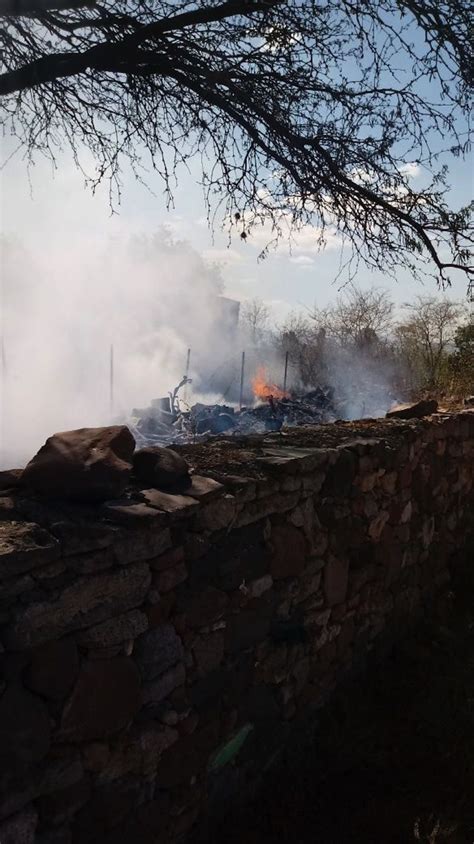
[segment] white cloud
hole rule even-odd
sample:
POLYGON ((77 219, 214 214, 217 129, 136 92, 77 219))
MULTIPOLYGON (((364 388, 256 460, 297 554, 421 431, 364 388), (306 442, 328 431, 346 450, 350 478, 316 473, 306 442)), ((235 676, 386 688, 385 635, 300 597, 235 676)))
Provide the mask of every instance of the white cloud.
POLYGON ((298 265, 302 267, 307 267, 313 265, 315 262, 313 258, 307 255, 298 255, 290 258, 290 262, 294 264, 298 265))
POLYGON ((408 162, 400 168, 400 173, 410 179, 413 179, 417 177, 421 174, 421 168, 419 164, 415 162, 408 162))
POLYGON ((220 248, 214 247, 202 251, 202 255, 205 260, 209 262, 215 262, 225 264, 235 264, 239 263, 243 260, 243 256, 234 249, 228 248, 220 248))
MULTIPOLYGON (((275 257, 280 258, 290 256, 297 256, 307 252, 313 255, 321 251, 321 229, 310 224, 304 224, 299 229, 292 227, 291 215, 282 214, 278 221, 281 233, 277 251, 275 251, 275 257)), ((276 233, 270 222, 258 225, 250 229, 247 242, 250 245, 262 250, 270 244, 270 248, 275 244, 276 233)), ((324 233, 325 250, 340 248, 341 243, 340 239, 334 231, 328 230, 324 233)))

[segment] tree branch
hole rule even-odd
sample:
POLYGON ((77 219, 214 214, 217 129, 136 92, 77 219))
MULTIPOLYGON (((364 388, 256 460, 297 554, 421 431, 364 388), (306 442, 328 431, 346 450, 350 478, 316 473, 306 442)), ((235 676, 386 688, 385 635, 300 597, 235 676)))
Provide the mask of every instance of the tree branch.
POLYGON ((69 10, 88 6, 91 7, 95 5, 96 0, 0 0, 0 17, 19 17, 21 16, 34 17, 38 16, 47 11, 69 10))

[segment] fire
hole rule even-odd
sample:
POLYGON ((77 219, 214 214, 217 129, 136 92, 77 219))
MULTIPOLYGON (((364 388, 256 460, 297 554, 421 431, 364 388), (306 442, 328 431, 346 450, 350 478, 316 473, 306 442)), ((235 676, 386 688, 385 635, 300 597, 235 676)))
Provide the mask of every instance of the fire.
POLYGON ((265 367, 259 366, 252 382, 252 386, 254 395, 261 400, 267 400, 271 397, 278 399, 287 398, 289 394, 278 387, 274 384, 268 383, 267 378, 267 373, 265 367))

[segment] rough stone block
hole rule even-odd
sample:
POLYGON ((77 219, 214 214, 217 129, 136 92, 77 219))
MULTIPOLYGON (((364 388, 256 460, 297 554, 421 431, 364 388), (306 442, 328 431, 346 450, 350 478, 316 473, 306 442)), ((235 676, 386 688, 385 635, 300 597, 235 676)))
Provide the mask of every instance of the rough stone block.
POLYGON ((5 641, 13 649, 20 649, 40 644, 71 631, 84 628, 100 622, 115 614, 134 608, 142 602, 150 585, 151 577, 148 565, 141 563, 125 569, 88 577, 80 577, 77 581, 46 601, 40 601, 15 612, 13 624, 6 630, 5 641))
POLYGON ((202 530, 214 532, 228 528, 235 520, 237 511, 236 498, 232 495, 227 494, 203 506, 199 513, 197 520, 197 527, 202 530))
POLYGON ((389 513, 386 511, 381 511, 376 517, 370 524, 368 530, 368 534, 371 539, 375 542, 379 541, 382 535, 384 529, 389 519, 389 513))
POLYGON ((295 527, 289 524, 273 525, 269 543, 271 548, 270 572, 273 578, 278 579, 297 576, 302 573, 305 565, 307 550, 306 542, 302 531, 295 527))
POLYGON ((73 571, 79 574, 92 574, 112 568, 115 562, 112 546, 111 545, 105 548, 101 548, 80 554, 74 554, 65 558, 65 563, 69 571, 73 571))
POLYGON ((168 493, 154 489, 142 490, 141 494, 148 505, 167 514, 172 519, 188 518, 199 509, 199 502, 195 499, 187 495, 175 494, 168 493))
POLYGON ((101 511, 105 518, 110 521, 119 525, 130 526, 140 528, 149 526, 154 529, 158 529, 164 525, 166 521, 166 515, 154 508, 150 507, 145 503, 127 499, 118 499, 104 502, 101 511))
POLYGON ((349 561, 345 559, 341 559, 331 556, 323 571, 323 586, 326 599, 328 606, 331 607, 342 602, 346 599, 348 584, 349 561))
POLYGON ((253 598, 258 598, 273 587, 273 580, 272 576, 268 574, 249 582, 245 584, 247 594, 253 598))
POLYGON ((125 426, 111 426, 99 428, 86 428, 53 434, 26 467, 21 477, 21 483, 50 498, 84 501, 101 501, 121 495, 129 480, 131 469, 131 463, 135 442, 130 430, 125 426))
POLYGON ((326 478, 326 474, 322 472, 316 472, 309 475, 305 475, 302 480, 303 486, 303 490, 313 492, 311 493, 317 494, 321 489, 324 483, 326 478))
POLYGON ((142 529, 141 530, 127 531, 122 531, 116 539, 114 546, 114 555, 115 559, 119 565, 126 565, 135 562, 149 560, 154 558, 168 550, 172 545, 170 532, 168 528, 162 530, 142 529))
POLYGON ((12 490, 18 486, 23 469, 11 469, 7 470, 0 470, 0 490, 12 490))
POLYGON ((146 614, 138 610, 133 610, 129 612, 115 617, 88 629, 77 636, 77 640, 78 644, 84 647, 107 647, 120 644, 136 637, 145 632, 148 626, 148 620, 146 614))
POLYGON ((429 399, 410 404, 402 404, 396 406, 386 413, 386 417, 389 418, 407 419, 420 418, 436 413, 439 405, 435 399, 429 400, 429 399))
POLYGON ((235 526, 240 528, 251 524, 255 522, 277 513, 282 513, 292 509, 297 506, 300 498, 300 491, 289 493, 279 493, 251 502, 245 506, 239 514, 236 520, 235 526))
POLYGON ((337 456, 336 461, 328 470, 326 480, 321 492, 323 496, 333 496, 339 498, 349 495, 356 472, 357 466, 357 457, 350 450, 341 449, 336 452, 337 456))
POLYGON ((56 750, 53 757, 36 765, 27 772, 23 772, 20 776, 12 779, 13 771, 9 768, 6 781, 2 781, 2 788, 0 788, 0 819, 7 817, 17 812, 37 797, 78 781, 84 775, 79 753, 67 747, 62 753, 56 750))
POLYGON ((209 586, 186 599, 180 606, 185 615, 187 626, 193 629, 198 629, 213 623, 222 617, 229 603, 229 599, 225 592, 210 586, 209 586))
POLYGON ((312 595, 316 595, 320 587, 322 576, 321 571, 310 573, 304 573, 300 579, 299 590, 295 600, 298 604, 306 600, 312 595))
POLYGON ((138 638, 135 646, 134 657, 139 667, 143 680, 148 682, 158 677, 176 663, 182 660, 184 652, 182 642, 172 625, 164 624, 159 627, 148 631, 138 638))
POLYGON ((183 546, 174 546, 167 551, 156 558, 157 559, 150 560, 150 568, 154 571, 163 571, 181 563, 184 559, 184 550, 183 546))
POLYGON ((38 808, 40 813, 42 825, 51 825, 55 826, 65 824, 83 805, 87 803, 91 795, 91 784, 88 779, 84 778, 78 782, 60 789, 47 795, 40 797, 38 801, 38 808))
POLYGON ((211 478, 198 475, 191 475, 191 482, 186 488, 186 494, 201 502, 206 501, 206 502, 221 495, 226 490, 223 484, 211 478))
POLYGON ((188 572, 184 563, 180 563, 170 568, 168 568, 154 575, 153 580, 153 588, 155 588, 161 593, 167 593, 185 581, 188 576, 188 572))
POLYGON ((35 844, 72 844, 72 835, 69 823, 67 823, 59 827, 51 828, 36 836, 35 840, 35 844))
POLYGON ((255 480, 241 476, 222 474, 218 472, 212 472, 212 476, 225 487, 225 489, 237 498, 240 503, 245 503, 255 499, 256 495, 256 487, 257 485, 255 480))
POLYGON ((37 812, 31 806, 23 811, 7 819, 0 824, 0 840, 1 844, 34 844, 35 840, 35 832, 38 820, 37 812))
POLYGON ((133 468, 135 477, 141 482, 160 489, 174 488, 176 485, 185 484, 189 481, 189 465, 183 457, 171 449, 159 446, 152 446, 138 449, 133 456, 133 468))
POLYGON ((2 492, 0 492, 0 521, 13 521, 16 519, 21 518, 21 514, 17 507, 16 501, 13 497, 2 492))
POLYGON ((62 556, 80 555, 108 548, 113 542, 119 530, 115 527, 104 523, 95 522, 90 518, 73 521, 61 518, 61 514, 53 520, 50 528, 51 532, 59 541, 62 556))
POLYGON ((145 682, 143 688, 143 704, 147 706, 160 703, 168 697, 179 687, 184 685, 186 677, 185 667, 182 663, 178 663, 162 674, 156 679, 151 682, 145 682))
POLYGON ((66 706, 63 714, 60 731, 60 737, 63 742, 75 742, 90 741, 110 736, 127 725, 138 711, 142 703, 142 697, 138 670, 132 660, 125 657, 118 657, 110 660, 90 661, 84 663, 71 697, 66 706))
POLYGON ((227 652, 236 653, 245 650, 263 640, 267 635, 270 628, 270 607, 259 606, 254 609, 247 609, 243 610, 238 614, 229 616, 226 623, 225 638, 225 648, 227 652))
POLYGON ((49 533, 37 525, 28 522, 2 521, 0 525, 0 580, 4 580, 29 571, 57 560, 60 554, 59 542, 49 533))
POLYGON ((157 597, 157 601, 153 605, 144 607, 144 609, 148 619, 148 625, 151 629, 159 627, 167 621, 170 615, 172 609, 176 601, 175 593, 171 592, 165 595, 157 597))
POLYGON ((79 662, 76 644, 72 639, 68 638, 44 644, 33 653, 31 662, 24 675, 24 680, 27 686, 34 692, 48 699, 60 701, 66 697, 76 679, 79 668, 79 662))
POLYGON ((212 722, 194 733, 179 740, 178 743, 165 752, 158 767, 156 781, 159 788, 172 788, 189 782, 193 776, 204 770, 207 766, 210 755, 217 747, 219 736, 219 725, 217 720, 212 722))
POLYGON ((14 577, 3 583, 0 588, 0 607, 6 608, 15 602, 16 599, 24 593, 33 591, 36 585, 36 582, 31 575, 23 575, 21 576, 14 577))
POLYGON ((199 674, 202 675, 206 674, 220 666, 224 655, 224 634, 219 631, 214 633, 200 636, 196 639, 193 645, 193 652, 199 674))
POLYGON ((50 723, 47 709, 43 701, 39 698, 15 683, 11 683, 6 689, 0 699, 0 771, 4 773, 20 774, 45 757, 50 747, 50 723))

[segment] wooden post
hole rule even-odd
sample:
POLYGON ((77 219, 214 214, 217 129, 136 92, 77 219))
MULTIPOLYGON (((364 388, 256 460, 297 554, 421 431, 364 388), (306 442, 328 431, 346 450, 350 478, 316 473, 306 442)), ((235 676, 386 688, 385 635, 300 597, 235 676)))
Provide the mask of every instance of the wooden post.
POLYGON ((289 353, 290 352, 286 351, 285 360, 284 374, 283 391, 286 392, 287 384, 288 364, 289 357, 289 353))
MULTIPOLYGON (((190 366, 191 348, 188 348, 187 353, 186 367, 185 374, 186 379, 188 379, 189 375, 190 366)), ((187 402, 188 388, 187 380, 184 387, 184 397, 183 395, 184 402, 187 402)))
POLYGON ((241 369, 240 392, 239 406, 242 410, 243 402, 244 379, 245 365, 245 351, 243 351, 242 354, 241 369))
POLYGON ((109 391, 110 409, 110 413, 113 414, 114 408, 114 348, 113 343, 110 347, 109 375, 109 391))

